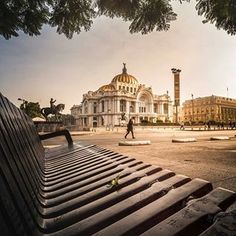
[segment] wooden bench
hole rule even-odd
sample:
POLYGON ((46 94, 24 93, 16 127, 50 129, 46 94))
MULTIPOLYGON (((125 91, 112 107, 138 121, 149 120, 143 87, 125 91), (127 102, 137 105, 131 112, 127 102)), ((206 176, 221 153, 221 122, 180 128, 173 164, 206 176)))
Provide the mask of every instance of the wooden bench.
MULTIPOLYGON (((220 188, 212 190, 212 184, 202 179, 191 179, 182 175, 177 175, 169 170, 164 170, 160 167, 150 165, 134 159, 94 145, 87 145, 79 142, 74 144, 66 131, 62 134, 67 136, 69 145, 51 150, 45 152, 39 136, 31 119, 26 116, 21 110, 16 107, 4 96, 0 95, 0 214, 0 221, 1 235, 53 235, 57 236, 82 235, 167 235, 208 235, 231 235, 235 235, 235 211, 225 212, 236 201, 236 194, 232 191, 220 188), (217 229, 220 234, 213 234, 217 229), (216 218, 221 214, 220 221, 216 218)), ((59 134, 48 135, 52 137, 59 134)))

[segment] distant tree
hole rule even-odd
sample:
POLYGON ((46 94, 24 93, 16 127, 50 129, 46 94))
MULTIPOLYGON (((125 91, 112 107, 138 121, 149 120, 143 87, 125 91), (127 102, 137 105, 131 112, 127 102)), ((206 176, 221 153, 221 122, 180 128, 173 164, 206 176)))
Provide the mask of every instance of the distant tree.
POLYGON ((62 114, 62 119, 63 125, 68 126, 75 125, 75 118, 70 114, 62 114))
MULTIPOLYGON (((112 18, 117 17, 121 18, 125 21, 130 21, 129 29, 131 33, 141 32, 142 34, 146 34, 155 30, 159 31, 168 30, 172 21, 176 20, 177 16, 174 12, 171 3, 175 0, 1 0, 0 7, 0 33, 6 40, 14 36, 18 36, 18 32, 22 31, 30 36, 39 35, 43 25, 47 24, 53 27, 57 27, 58 34, 65 34, 68 39, 72 38, 74 33, 79 33, 83 30, 88 31, 92 24, 94 19, 99 16, 104 15, 112 18)), ((205 17, 204 23, 209 22, 215 25, 219 29, 225 30, 229 35, 236 35, 236 0, 197 0, 196 9, 198 14, 205 17)), ((181 3, 185 1, 189 2, 191 0, 176 0, 181 3)))
POLYGON ((29 102, 23 99, 19 98, 18 100, 22 101, 22 104, 20 105, 20 109, 24 111, 28 116, 32 118, 36 117, 40 117, 41 115, 41 111, 39 103, 29 102))

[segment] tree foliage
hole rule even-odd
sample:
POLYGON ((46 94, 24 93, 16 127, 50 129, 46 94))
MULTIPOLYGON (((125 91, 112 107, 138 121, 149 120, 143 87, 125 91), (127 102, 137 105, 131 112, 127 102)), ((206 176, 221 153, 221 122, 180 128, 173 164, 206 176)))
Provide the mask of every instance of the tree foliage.
POLYGON ((216 29, 224 29, 227 33, 231 35, 235 35, 236 33, 236 0, 198 0, 196 7, 197 10, 199 15, 205 16, 205 20, 203 20, 203 24, 209 22, 213 24, 218 28, 216 29))
POLYGON ((40 105, 37 101, 37 103, 31 102, 25 101, 27 100, 21 99, 19 98, 18 100, 22 101, 22 104, 20 105, 20 109, 24 111, 28 116, 32 118, 37 117, 41 117, 41 112, 40 105))
MULTIPOLYGON (((141 32, 142 34, 146 34, 155 30, 159 31, 168 30, 172 21, 176 20, 177 16, 171 5, 173 1, 178 1, 181 3, 188 0, 1 0, 0 7, 0 33, 6 40, 14 36, 18 36, 20 30, 31 36, 34 35, 39 35, 43 25, 47 24, 53 27, 57 27, 58 34, 65 34, 67 38, 72 38, 74 33, 79 33, 83 30, 87 31, 90 29, 94 19, 99 16, 104 15, 112 18, 117 17, 130 22, 129 29, 131 33, 141 32)), ((229 34, 236 35, 236 0, 197 0, 196 9, 198 14, 205 17, 204 23, 208 22, 214 24, 219 29, 223 29, 229 34)))

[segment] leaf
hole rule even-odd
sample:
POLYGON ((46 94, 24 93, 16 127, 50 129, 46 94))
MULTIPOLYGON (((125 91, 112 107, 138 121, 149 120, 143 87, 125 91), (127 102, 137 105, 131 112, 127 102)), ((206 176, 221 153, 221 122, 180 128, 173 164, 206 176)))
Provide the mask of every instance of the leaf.
POLYGON ((108 185, 107 186, 107 187, 112 188, 118 185, 119 185, 119 181, 118 183, 120 176, 119 175, 117 176, 113 179, 112 179, 108 185))

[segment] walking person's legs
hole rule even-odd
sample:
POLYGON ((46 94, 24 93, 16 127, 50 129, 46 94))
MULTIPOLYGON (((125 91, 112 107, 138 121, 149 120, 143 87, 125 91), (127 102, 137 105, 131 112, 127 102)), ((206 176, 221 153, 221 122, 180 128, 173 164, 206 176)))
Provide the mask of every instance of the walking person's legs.
POLYGON ((133 130, 131 130, 132 138, 135 139, 133 130))
POLYGON ((126 132, 125 139, 126 139, 128 134, 130 133, 130 130, 127 129, 127 134, 126 132))

